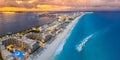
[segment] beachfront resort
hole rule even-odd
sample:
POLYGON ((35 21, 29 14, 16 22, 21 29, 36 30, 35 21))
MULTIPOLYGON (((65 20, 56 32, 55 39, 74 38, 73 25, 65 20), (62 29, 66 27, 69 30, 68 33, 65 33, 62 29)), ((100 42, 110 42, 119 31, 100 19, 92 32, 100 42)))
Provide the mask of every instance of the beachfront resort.
MULTIPOLYGON (((56 47, 54 46, 50 46, 50 44, 53 45, 55 44, 51 42, 54 42, 57 38, 61 38, 59 37, 61 36, 58 37, 58 35, 59 35, 67 29, 67 33, 72 27, 73 26, 73 22, 75 23, 77 17, 78 17, 83 14, 85 13, 80 12, 76 12, 71 15, 67 14, 69 15, 65 14, 63 15, 59 14, 61 15, 58 14, 56 17, 57 20, 55 20, 51 23, 44 24, 43 26, 32 27, 32 28, 19 32, 15 33, 8 34, 0 37, 0 51, 1 59, 6 60, 36 60, 41 59, 40 56, 43 55, 41 56, 45 56, 42 54, 47 54, 43 52, 45 51, 43 50, 48 49, 54 47, 56 47), (67 26, 70 26, 68 30, 67 26), (36 57, 37 56, 38 56, 40 57, 36 57)), ((57 45, 60 43, 56 43, 57 44, 56 46, 57 48, 57 45)), ((62 36, 60 37, 63 38, 66 36, 62 37, 62 36)), ((41 14, 40 16, 42 16, 41 14)))

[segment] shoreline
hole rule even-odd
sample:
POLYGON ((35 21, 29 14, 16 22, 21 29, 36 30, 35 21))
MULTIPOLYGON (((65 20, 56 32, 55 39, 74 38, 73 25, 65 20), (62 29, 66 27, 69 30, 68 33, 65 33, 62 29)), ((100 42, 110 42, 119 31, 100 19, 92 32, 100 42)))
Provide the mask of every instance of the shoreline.
POLYGON ((79 21, 80 18, 86 14, 87 13, 85 13, 81 15, 74 20, 78 20, 74 22, 76 23, 73 24, 71 29, 69 29, 68 33, 65 37, 59 44, 59 45, 54 52, 51 57, 50 60, 55 60, 55 56, 59 54, 62 50, 65 43, 66 43, 66 39, 70 37, 68 36, 70 36, 72 31, 76 25, 79 21))
MULTIPOLYGON (((85 14, 87 13, 83 13, 79 12, 81 13, 74 13, 74 15, 72 16, 67 15, 69 16, 64 15, 66 16, 62 15, 64 16, 58 16, 57 21, 55 21, 52 23, 41 26, 30 28, 32 29, 25 30, 15 34, 11 34, 4 36, 1 38, 0 37, 1 43, 5 43, 4 42, 6 43, 1 46, 3 46, 3 48, 4 48, 4 45, 6 46, 5 47, 7 47, 6 44, 8 43, 8 47, 11 44, 16 44, 16 43, 22 46, 18 47, 21 49, 18 49, 24 52, 23 54, 25 55, 23 59, 22 57, 21 59, 30 60, 40 60, 38 59, 46 60, 50 60, 51 58, 54 54, 59 46, 59 44, 60 46, 62 42, 66 41, 66 38, 70 38, 68 37, 70 36, 72 31, 76 25, 79 21, 80 18, 85 14), (19 41, 23 43, 21 45, 19 42, 19 41), (14 43, 14 41, 18 41, 16 42, 14 43), (10 39, 12 41, 9 41, 10 39), (27 50, 24 49, 27 48, 27 50), (37 48, 40 47, 39 49, 37 48), (7 42, 11 42, 9 43, 7 42), (48 41, 50 42, 47 42, 48 41), (31 47, 28 47, 29 46, 31 47), (31 54, 32 53, 34 54, 31 54)), ((5 51, 8 51, 10 54, 8 54, 12 56, 12 53, 11 53, 7 50, 5 51)), ((0 51, 3 52, 1 51, 5 52, 4 49, 0 49, 2 50, 0 51)), ((8 55, 6 54, 7 56, 3 58, 6 59, 8 55)), ((17 45, 12 45, 16 47, 17 47, 17 45)), ((19 50, 16 48, 15 48, 15 50, 19 50)), ((13 49, 10 50, 13 51, 13 49)), ((13 59, 15 59, 14 56, 13 59)), ((7 49, 8 49, 10 48, 6 48, 7 49)), ((11 46, 10 49, 11 47, 12 48, 11 46)))
POLYGON ((43 52, 42 50, 42 53, 38 56, 37 57, 35 60, 40 60, 38 59, 45 60, 49 60, 56 50, 57 48, 60 44, 66 37, 73 28, 75 24, 79 21, 79 18, 83 15, 80 16, 75 18, 75 20, 70 23, 63 32, 62 32, 56 36, 54 41, 52 43, 48 44, 45 45, 46 50, 45 48, 43 52), (72 28, 72 29, 71 30, 71 28, 72 28))

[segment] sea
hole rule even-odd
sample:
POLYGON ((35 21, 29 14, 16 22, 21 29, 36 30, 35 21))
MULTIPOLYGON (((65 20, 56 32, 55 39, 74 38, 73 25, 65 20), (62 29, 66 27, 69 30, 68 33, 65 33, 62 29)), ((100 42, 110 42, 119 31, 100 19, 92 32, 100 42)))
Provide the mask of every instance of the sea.
POLYGON ((63 40, 56 50, 53 55, 52 55, 50 60, 120 60, 120 12, 94 12, 92 13, 87 13, 81 17, 80 16, 79 20, 72 29, 69 33, 67 37, 63 40))
POLYGON ((40 12, 35 13, 37 12, 19 12, 21 13, 15 12, 0 12, 0 36, 3 35, 15 33, 20 31, 28 29, 32 27, 41 26, 47 23, 51 22, 55 20, 55 18, 47 17, 49 16, 40 17, 38 16, 42 13, 40 12))

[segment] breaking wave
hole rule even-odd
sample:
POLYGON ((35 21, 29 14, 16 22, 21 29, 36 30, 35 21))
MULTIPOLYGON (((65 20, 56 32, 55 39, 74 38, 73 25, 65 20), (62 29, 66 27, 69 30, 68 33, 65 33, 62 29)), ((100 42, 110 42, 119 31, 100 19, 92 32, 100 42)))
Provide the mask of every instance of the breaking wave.
POLYGON ((94 34, 92 34, 90 35, 85 38, 84 38, 82 42, 79 42, 81 43, 77 45, 76 48, 79 53, 80 51, 81 53, 82 49, 88 41, 94 34))

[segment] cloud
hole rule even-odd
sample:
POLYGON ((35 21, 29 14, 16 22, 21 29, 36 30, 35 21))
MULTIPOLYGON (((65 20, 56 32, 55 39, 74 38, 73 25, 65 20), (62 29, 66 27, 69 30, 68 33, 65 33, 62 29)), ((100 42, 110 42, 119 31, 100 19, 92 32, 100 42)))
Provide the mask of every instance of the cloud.
POLYGON ((96 8, 101 7, 105 7, 103 8, 110 7, 120 7, 120 0, 0 0, 0 7, 7 7, 5 6, 10 7, 14 7, 29 8, 37 8, 38 5, 45 6, 43 5, 47 6, 45 5, 51 5, 48 7, 52 7, 55 8, 53 7, 57 8, 60 7, 59 8, 65 9, 63 8, 69 7, 70 8, 71 6, 71 10, 73 8, 74 9, 78 9, 76 8, 80 9, 86 7, 90 7, 88 8, 95 7, 95 8, 98 7, 96 8), (59 7, 56 7, 54 6, 58 6, 59 7))
POLYGON ((0 6, 6 5, 4 6, 8 5, 6 6, 19 6, 23 5, 26 6, 30 6, 28 5, 33 6, 39 4, 47 4, 60 5, 65 5, 74 6, 87 5, 96 5, 100 4, 98 5, 107 4, 105 3, 110 4, 115 4, 115 2, 120 2, 119 0, 0 0, 0 6), (20 5, 20 3, 21 3, 21 4, 20 5))

